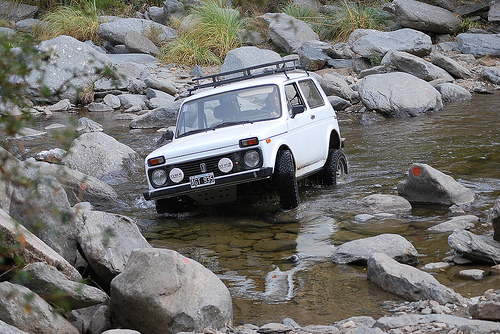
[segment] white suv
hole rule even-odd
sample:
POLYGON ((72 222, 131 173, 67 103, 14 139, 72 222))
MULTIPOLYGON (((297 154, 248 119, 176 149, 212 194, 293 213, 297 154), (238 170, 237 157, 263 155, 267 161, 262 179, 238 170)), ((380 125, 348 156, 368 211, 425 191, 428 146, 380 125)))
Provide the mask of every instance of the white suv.
POLYGON ((237 200, 238 188, 251 182, 269 180, 279 195, 282 208, 287 209, 297 207, 300 200, 296 181, 316 173, 323 184, 334 185, 348 173, 347 160, 342 150, 344 144, 340 134, 336 113, 316 80, 300 67, 296 60, 285 60, 194 79, 198 83, 190 91, 200 91, 186 98, 180 108, 175 131, 169 133, 172 141, 149 154, 144 162, 150 190, 143 193, 146 200, 155 200, 158 213, 179 212, 188 201, 194 201, 208 205, 237 200))

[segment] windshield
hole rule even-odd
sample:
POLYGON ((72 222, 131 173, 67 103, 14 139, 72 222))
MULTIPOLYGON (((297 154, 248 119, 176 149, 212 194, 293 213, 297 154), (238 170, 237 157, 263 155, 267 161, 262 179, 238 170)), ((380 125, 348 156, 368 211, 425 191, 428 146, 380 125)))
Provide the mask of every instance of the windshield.
POLYGON ((278 86, 274 85, 265 85, 227 92, 191 101, 182 105, 181 112, 177 128, 177 137, 237 124, 249 123, 277 118, 281 115, 281 101, 278 86))

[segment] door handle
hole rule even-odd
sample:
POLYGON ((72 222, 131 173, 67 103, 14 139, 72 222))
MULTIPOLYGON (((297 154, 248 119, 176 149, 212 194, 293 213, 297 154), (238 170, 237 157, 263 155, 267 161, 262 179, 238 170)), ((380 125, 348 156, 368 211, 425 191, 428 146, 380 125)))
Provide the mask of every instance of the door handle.
POLYGON ((311 115, 310 117, 312 121, 313 120, 315 119, 315 115, 311 115))

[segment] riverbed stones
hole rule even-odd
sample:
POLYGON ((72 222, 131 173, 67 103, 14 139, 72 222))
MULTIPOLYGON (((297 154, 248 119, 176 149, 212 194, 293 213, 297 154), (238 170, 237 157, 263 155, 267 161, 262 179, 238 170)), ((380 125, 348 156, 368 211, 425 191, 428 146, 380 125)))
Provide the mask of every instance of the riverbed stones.
POLYGON ((494 56, 500 56, 500 34, 464 33, 457 35, 456 40, 458 44, 459 49, 465 54, 471 54, 475 57, 494 56))
POLYGON ((421 31, 425 31, 443 34, 452 34, 460 28, 461 23, 457 16, 452 12, 441 7, 430 5, 419 1, 409 0, 394 0, 391 7, 393 13, 398 23, 405 27, 416 29, 421 31))
POLYGON ((435 86, 436 90, 440 92, 443 102, 459 102, 466 101, 472 99, 472 94, 466 89, 462 87, 452 83, 442 83, 435 86))
POLYGON ((412 207, 410 203, 404 198, 400 196, 392 195, 378 194, 374 194, 366 197, 359 201, 360 206, 362 210, 366 213, 370 214, 385 213, 407 213, 411 212, 412 207))
POLYGON ((177 37, 176 33, 172 28, 150 20, 134 18, 121 18, 113 21, 100 24, 97 30, 97 34, 104 40, 117 44, 126 44, 127 38, 127 34, 130 30, 140 34, 153 30, 158 30, 163 38, 162 42, 166 42, 177 37))
POLYGON ((493 240, 492 236, 481 235, 477 235, 468 231, 462 230, 455 230, 448 238, 448 245, 459 254, 475 262, 486 263, 494 265, 500 262, 500 242, 493 240))
POLYGON ((430 274, 408 265, 400 263, 383 253, 375 253, 369 259, 367 263, 367 278, 385 290, 413 301, 430 299, 436 301, 441 304, 451 303, 460 304, 463 302, 463 298, 456 292, 440 283, 430 274))
POLYGON ((500 242, 500 196, 496 201, 493 207, 488 213, 487 221, 492 224, 493 230, 493 239, 500 242))
POLYGON ((451 177, 441 172, 426 164, 415 163, 410 168, 408 178, 397 186, 398 194, 412 203, 428 203, 449 206, 454 205, 462 205, 469 204, 474 200, 475 196, 474 191, 463 186, 456 181, 451 177))
POLYGON ((352 51, 362 57, 370 59, 376 56, 382 57, 390 50, 406 52, 418 56, 426 56, 431 52, 432 46, 431 38, 427 35, 417 30, 407 28, 389 32, 383 32, 375 30, 367 30, 366 34, 355 41, 351 47, 352 51))
POLYGON ((441 95, 435 88, 425 81, 407 73, 394 72, 392 73, 371 75, 362 79, 358 90, 361 101, 369 110, 374 110, 388 118, 394 118, 413 117, 435 112, 442 109, 443 105, 441 95))
POLYGON ((482 77, 490 81, 495 84, 500 84, 500 68, 496 67, 485 67, 481 72, 481 77, 482 77))
POLYGON ((231 326, 233 317, 231 296, 227 288, 216 275, 192 259, 187 258, 172 250, 151 248, 133 251, 123 273, 115 277, 111 284, 111 299, 110 308, 112 319, 123 328, 135 329, 143 333, 163 333, 172 334, 180 332, 201 332, 206 328, 221 328, 227 325, 231 326))
POLYGON ((167 106, 163 106, 150 111, 147 113, 139 116, 130 122, 129 127, 132 129, 137 129, 160 128, 174 126, 176 122, 177 117, 177 113, 179 109, 181 102, 177 101, 167 106))
POLYGON ((356 94, 352 88, 346 83, 346 81, 336 74, 331 74, 325 73, 320 79, 320 83, 321 87, 324 91, 327 96, 337 96, 344 99, 348 101, 352 101, 356 99, 356 94))
POLYGON ((402 72, 408 73, 426 81, 441 80, 448 82, 453 82, 453 77, 447 72, 443 69, 417 56, 410 54, 406 52, 397 51, 393 51, 390 56, 390 60, 393 66, 397 69, 402 72))
POLYGON ((335 248, 332 258, 332 261, 337 264, 342 264, 357 263, 366 264, 369 258, 375 253, 382 253, 399 262, 411 265, 417 265, 419 262, 418 257, 418 253, 412 244, 402 236, 395 234, 382 234, 377 236, 349 241, 335 248))
POLYGON ((469 313, 472 318, 500 322, 500 301, 485 301, 472 305, 469 309, 469 313))
POLYGON ((433 52, 431 55, 431 61, 433 64, 442 68, 455 77, 463 79, 469 78, 473 75, 468 69, 463 66, 457 61, 439 52, 433 52))
POLYGON ((447 221, 431 227, 428 230, 428 231, 441 233, 452 232, 457 229, 464 230, 471 230, 475 228, 475 224, 479 221, 479 217, 472 215, 464 215, 462 216, 454 217, 447 221))

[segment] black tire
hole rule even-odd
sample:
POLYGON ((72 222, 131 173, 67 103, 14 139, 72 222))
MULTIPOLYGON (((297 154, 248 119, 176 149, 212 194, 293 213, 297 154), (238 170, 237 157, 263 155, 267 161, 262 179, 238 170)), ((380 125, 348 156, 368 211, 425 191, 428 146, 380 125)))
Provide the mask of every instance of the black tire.
POLYGON ((275 174, 277 183, 276 184, 280 198, 280 204, 283 209, 291 209, 296 207, 299 205, 300 201, 297 182, 295 175, 295 170, 292 155, 289 150, 282 150, 278 152, 276 161, 275 174))
POLYGON ((345 179, 345 178, 348 173, 348 166, 347 159, 342 149, 330 149, 327 160, 324 166, 322 174, 322 180, 324 185, 335 185, 339 182, 345 179))
POLYGON ((173 198, 159 199, 155 201, 156 208, 157 214, 162 214, 169 213, 174 214, 186 211, 190 203, 188 203, 187 199, 182 197, 171 197, 173 198))

